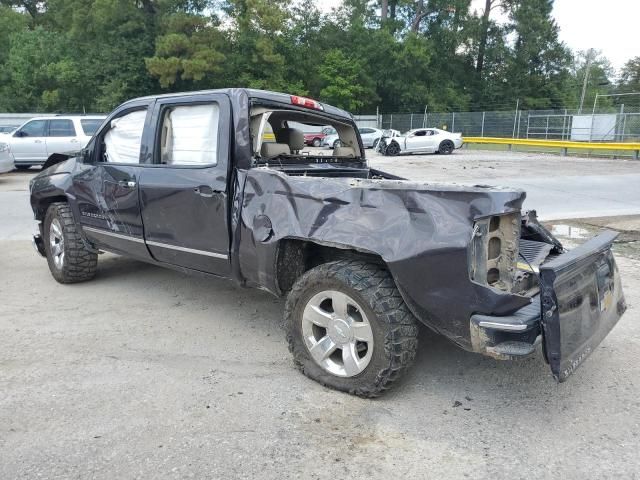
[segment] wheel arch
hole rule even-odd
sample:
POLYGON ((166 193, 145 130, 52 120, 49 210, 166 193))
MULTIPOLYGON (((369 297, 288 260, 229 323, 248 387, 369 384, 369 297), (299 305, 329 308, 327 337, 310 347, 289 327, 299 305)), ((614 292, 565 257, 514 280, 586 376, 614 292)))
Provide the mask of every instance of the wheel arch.
POLYGON ((359 259, 387 267, 381 256, 373 252, 360 251, 348 246, 335 244, 326 244, 315 241, 292 238, 283 238, 278 242, 275 260, 275 277, 278 293, 282 295, 289 291, 298 278, 312 268, 332 261, 348 259, 359 259))

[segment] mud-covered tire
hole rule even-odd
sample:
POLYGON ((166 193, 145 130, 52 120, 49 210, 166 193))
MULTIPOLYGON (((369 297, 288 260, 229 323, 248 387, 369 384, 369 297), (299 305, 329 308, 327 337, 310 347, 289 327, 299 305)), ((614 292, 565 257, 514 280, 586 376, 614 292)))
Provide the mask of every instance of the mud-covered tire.
POLYGON ((43 233, 44 237, 44 244, 47 261, 52 275, 59 283, 75 283, 90 280, 96 275, 98 253, 91 249, 85 244, 73 217, 70 207, 65 203, 54 203, 49 206, 45 217, 43 233), (56 225, 62 236, 63 244, 61 249, 64 254, 61 260, 58 254, 58 260, 54 260, 53 245, 56 234, 52 232, 51 224, 57 221, 56 225))
POLYGON ((359 260, 342 260, 321 265, 305 273, 294 285, 287 298, 285 309, 285 324, 289 346, 296 366, 308 377, 326 386, 363 397, 377 397, 391 387, 411 365, 416 355, 418 328, 417 321, 404 302, 390 274, 383 266, 359 260), (337 291, 345 294, 357 302, 365 314, 371 327, 373 344, 371 357, 365 368, 357 375, 345 377, 332 374, 314 360, 305 342, 303 331, 303 312, 311 300, 324 291, 337 291))
POLYGON ((449 155, 450 154, 454 151, 455 147, 452 141, 448 140, 445 140, 440 143, 437 154, 438 153, 445 155, 449 155))

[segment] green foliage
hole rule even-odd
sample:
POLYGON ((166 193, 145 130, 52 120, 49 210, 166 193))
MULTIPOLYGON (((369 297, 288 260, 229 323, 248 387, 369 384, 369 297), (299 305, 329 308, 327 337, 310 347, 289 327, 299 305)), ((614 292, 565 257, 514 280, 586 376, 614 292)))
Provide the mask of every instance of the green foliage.
MULTIPOLYGON (((551 16, 553 0, 489 0, 489 4, 506 12, 508 20, 499 24, 490 12, 470 10, 471 0, 387 0, 387 19, 379 18, 382 1, 346 0, 333 13, 320 14, 315 0, 109 0, 0 0, 0 91, 0 111, 108 111, 126 99, 159 92, 240 86, 268 89, 312 96, 357 113, 403 111, 489 109, 510 109, 518 98, 522 108, 575 107, 579 101, 585 58, 573 55, 558 39, 558 29, 551 16)), ((603 85, 614 74, 604 58, 593 64, 587 98, 611 88, 603 85)), ((617 89, 640 90, 640 59, 628 63, 617 89)))

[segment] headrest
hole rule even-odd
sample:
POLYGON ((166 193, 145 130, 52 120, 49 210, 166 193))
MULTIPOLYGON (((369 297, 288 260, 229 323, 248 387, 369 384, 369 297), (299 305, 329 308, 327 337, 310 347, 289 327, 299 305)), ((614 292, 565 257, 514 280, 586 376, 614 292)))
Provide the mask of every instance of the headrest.
POLYGON ((278 133, 277 138, 278 142, 285 143, 289 145, 291 151, 298 151, 303 149, 305 145, 304 140, 304 135, 302 131, 297 129, 291 128, 282 128, 278 133))
POLYGON ((261 157, 265 158, 269 158, 274 157, 278 155, 288 155, 291 153, 290 150, 289 145, 282 143, 264 142, 261 147, 261 157))
POLYGON ((348 157, 355 157, 355 153, 353 148, 348 146, 342 146, 334 148, 333 152, 333 156, 348 157))

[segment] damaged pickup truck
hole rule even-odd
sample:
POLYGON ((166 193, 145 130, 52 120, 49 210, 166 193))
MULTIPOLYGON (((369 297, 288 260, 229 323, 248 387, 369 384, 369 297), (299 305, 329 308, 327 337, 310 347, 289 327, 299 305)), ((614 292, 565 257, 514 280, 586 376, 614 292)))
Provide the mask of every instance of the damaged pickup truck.
POLYGON ((464 349, 500 359, 514 359, 532 354, 540 344, 556 380, 564 381, 611 330, 626 309, 618 271, 611 249, 615 234, 606 232, 568 252, 537 220, 534 212, 521 212, 525 192, 501 187, 413 182, 368 167, 361 139, 351 114, 307 98, 257 90, 229 89, 147 97, 126 102, 111 113, 84 150, 66 159, 57 156, 30 182, 31 204, 39 229, 33 240, 38 252, 46 257, 53 277, 62 284, 90 280, 96 273, 98 253, 108 251, 185 272, 232 279, 242 286, 261 288, 285 299, 286 336, 296 365, 308 376, 327 386, 366 397, 377 396, 390 387, 411 364, 416 354, 419 324, 445 336, 464 349), (289 125, 301 124, 318 128, 335 128, 341 144, 329 152, 305 151, 303 132, 289 125))

